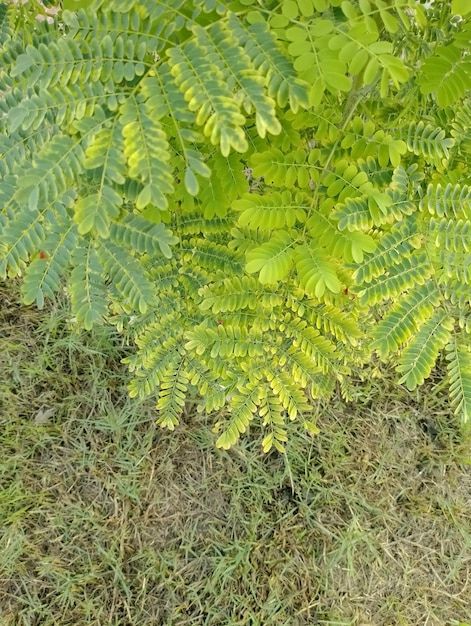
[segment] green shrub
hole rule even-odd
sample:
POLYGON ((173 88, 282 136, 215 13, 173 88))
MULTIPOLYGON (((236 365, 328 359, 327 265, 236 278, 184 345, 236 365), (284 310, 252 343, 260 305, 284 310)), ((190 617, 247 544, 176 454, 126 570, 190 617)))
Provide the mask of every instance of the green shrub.
POLYGON ((446 360, 451 400, 466 424, 471 412, 470 296, 471 282, 471 191, 468 160, 471 153, 471 58, 468 53, 471 31, 462 2, 421 4, 415 0, 165 0, 96 0, 64 3, 75 11, 62 10, 51 23, 37 20, 38 3, 31 1, 24 6, 4 5, 2 13, 0 86, 3 135, 0 142, 0 276, 23 276, 24 302, 39 305, 65 286, 76 322, 85 327, 110 321, 132 336, 137 348, 129 362, 131 396, 156 395, 160 425, 174 429, 189 395, 199 394, 201 410, 216 415, 217 446, 231 447, 255 416, 267 431, 263 449, 283 449, 289 421, 306 416, 311 398, 328 397, 338 383, 346 399, 350 393, 349 373, 364 365, 372 375, 371 354, 396 364, 401 379, 411 391, 424 382, 440 356, 446 360))

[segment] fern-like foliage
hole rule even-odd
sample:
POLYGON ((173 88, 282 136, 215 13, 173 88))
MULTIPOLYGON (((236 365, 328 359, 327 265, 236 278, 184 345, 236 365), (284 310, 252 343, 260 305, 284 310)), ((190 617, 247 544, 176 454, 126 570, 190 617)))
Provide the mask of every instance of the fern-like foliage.
POLYGON ((447 369, 450 387, 450 397, 455 409, 455 413, 461 414, 463 421, 468 425, 471 418, 471 361, 469 349, 465 342, 453 337, 453 340, 446 347, 446 358, 448 362, 447 369))
POLYGON ((159 425, 175 429, 188 398, 199 397, 199 409, 214 416, 217 445, 228 449, 254 422, 266 429, 262 448, 284 450, 291 420, 300 419, 313 434, 317 428, 306 418, 314 399, 329 396, 337 385, 346 399, 351 395, 350 371, 368 364, 373 350, 383 359, 396 360, 401 380, 412 390, 426 379, 444 350, 452 403, 466 422, 470 416, 471 248, 470 101, 469 16, 453 16, 454 2, 432 7, 414 0, 167 0, 91 0, 85 9, 59 11, 52 24, 37 20, 37 2, 0 4, 0 278, 23 276, 24 302, 42 304, 65 286, 76 322, 87 329, 98 323, 114 323, 137 347, 127 361, 132 374, 131 396, 155 396, 159 425))

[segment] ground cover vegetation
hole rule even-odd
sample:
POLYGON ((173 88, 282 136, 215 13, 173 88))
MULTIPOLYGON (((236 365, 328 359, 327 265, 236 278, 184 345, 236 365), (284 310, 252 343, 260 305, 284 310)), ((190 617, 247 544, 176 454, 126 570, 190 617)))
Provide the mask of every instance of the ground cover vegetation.
POLYGON ((48 4, 30 1, 25 4, 2 3, 1 21, 0 276, 21 277, 24 303, 39 305, 66 288, 75 322, 88 329, 101 322, 113 322, 136 348, 128 356, 131 396, 156 398, 159 425, 174 429, 196 389, 201 412, 213 415, 217 446, 228 449, 253 422, 264 427, 263 448, 283 450, 295 419, 313 433, 318 428, 308 417, 312 400, 329 397, 339 387, 345 400, 356 396, 351 376, 369 378, 383 361, 397 368, 398 379, 412 391, 425 382, 439 359, 450 391, 450 401, 466 425, 471 409, 471 358, 469 350, 470 218, 469 158, 471 113, 468 94, 471 83, 469 6, 463 1, 424 3, 413 0, 232 0, 172 0, 163 3, 152 0, 64 0, 62 11, 46 13, 48 4))
POLYGON ((426 394, 413 396, 397 384, 392 370, 359 386, 357 402, 346 405, 338 393, 328 402, 319 402, 312 416, 321 430, 316 437, 305 432, 301 422, 295 422, 284 454, 262 452, 256 431, 228 451, 215 448, 208 417, 188 406, 175 433, 155 428, 154 401, 129 399, 127 391, 128 372, 120 360, 127 350, 118 332, 105 326, 88 332, 74 332, 67 301, 56 300, 42 311, 22 305, 17 284, 0 285, 0 623, 4 626, 188 626, 470 626, 471 564, 471 472, 469 447, 453 426, 446 390, 436 390, 439 376, 427 384, 426 394))

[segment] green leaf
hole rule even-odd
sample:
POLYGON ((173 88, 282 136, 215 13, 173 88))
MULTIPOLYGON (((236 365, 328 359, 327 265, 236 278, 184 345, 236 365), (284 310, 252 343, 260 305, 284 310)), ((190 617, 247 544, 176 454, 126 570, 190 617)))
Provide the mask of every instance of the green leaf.
POLYGON ((468 0, 452 0, 452 14, 457 15, 465 16, 471 12, 471 6, 468 0))
POLYGON ((422 93, 426 94, 435 92, 438 105, 442 107, 452 105, 465 96, 466 92, 471 88, 471 63, 467 56, 463 56, 461 51, 458 47, 450 46, 437 46, 434 55, 426 59, 421 68, 418 82, 422 93))
POLYGON ((108 238, 111 219, 119 215, 119 209, 122 203, 122 197, 109 187, 103 186, 98 192, 79 199, 75 208, 75 220, 78 225, 79 234, 85 234, 94 231, 100 238, 108 238))
POLYGON ((169 144, 161 123, 150 115, 145 103, 140 102, 137 98, 129 97, 120 109, 120 119, 124 141, 124 153, 127 159, 130 177, 145 184, 137 199, 137 206, 140 210, 149 204, 153 204, 164 211, 168 208, 167 194, 174 193, 172 170, 169 163, 170 159, 169 144))
POLYGON ((71 274, 69 290, 71 299, 72 311, 78 323, 88 330, 98 323, 102 322, 107 312, 107 291, 103 274, 103 269, 92 243, 88 240, 88 245, 79 246, 73 251, 72 260, 74 268, 71 274))
POLYGON ((114 286, 121 295, 125 303, 134 310, 144 314, 155 301, 156 295, 152 285, 142 266, 130 253, 127 249, 106 240, 101 242, 97 250, 99 258, 103 265, 104 270, 109 276, 114 286))
POLYGON ((26 54, 21 54, 17 57, 15 66, 11 70, 10 74, 12 78, 16 77, 25 72, 35 63, 34 59, 30 55, 26 54))
POLYGON ((79 9, 84 9, 88 8, 92 4, 93 0, 62 0, 62 10, 76 11, 79 9))
POLYGON ((259 279, 262 284, 273 284, 285 278, 292 266, 294 257, 293 242, 288 233, 281 231, 273 236, 269 241, 250 251, 247 256, 246 272, 251 273, 260 272, 259 279))
POLYGON ((171 245, 178 243, 178 238, 172 235, 171 231, 167 229, 163 223, 155 223, 148 220, 139 215, 129 214, 124 217, 119 223, 111 223, 110 237, 117 243, 142 254, 156 255, 160 252, 167 258, 171 258, 172 254, 171 245))
POLYGON ((372 83, 375 79, 378 73, 379 69, 379 63, 377 57, 372 57, 367 64, 365 68, 363 76, 363 80, 364 84, 368 84, 372 83))
POLYGON ((245 433, 258 407, 255 402, 258 398, 258 393, 256 385, 247 385, 247 388, 233 394, 231 401, 231 411, 229 415, 229 421, 224 431, 218 438, 216 442, 216 446, 226 450, 233 446, 238 441, 240 434, 245 433))
POLYGON ((471 354, 465 340, 465 342, 458 342, 454 339, 446 348, 446 358, 448 362, 447 369, 450 388, 450 394, 451 402, 455 409, 455 414, 461 414, 463 424, 468 424, 471 420, 471 354))
POLYGON ((444 309, 438 309, 420 328, 418 333, 412 339, 402 354, 400 360, 397 371, 404 374, 398 383, 406 383, 408 390, 414 390, 417 386, 422 384, 429 375, 441 349, 448 343, 453 325, 453 319, 449 317, 444 309))
POLYGON ((193 170, 188 167, 185 171, 184 180, 185 185, 186 189, 190 195, 195 196, 199 193, 199 184, 193 171, 193 170))
POLYGON ((321 299, 327 289, 333 293, 339 293, 341 289, 341 283, 335 271, 335 267, 329 260, 325 250, 324 250, 313 243, 309 246, 304 245, 296 247, 296 266, 300 281, 307 295, 314 296, 321 299))

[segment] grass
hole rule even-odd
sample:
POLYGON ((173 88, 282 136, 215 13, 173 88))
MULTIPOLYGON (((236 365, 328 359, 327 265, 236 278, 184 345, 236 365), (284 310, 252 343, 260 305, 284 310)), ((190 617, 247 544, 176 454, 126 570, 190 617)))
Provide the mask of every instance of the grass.
POLYGON ((469 442, 462 442, 445 397, 431 386, 418 398, 398 389, 391 376, 362 383, 355 404, 349 406, 337 399, 316 407, 314 417, 322 432, 314 438, 295 430, 284 455, 262 453, 256 431, 228 453, 214 448, 214 437, 203 416, 189 413, 174 434, 155 428, 153 402, 140 403, 126 396, 126 369, 119 363, 126 351, 114 330, 102 329, 79 335, 71 330, 66 311, 57 303, 42 313, 19 304, 16 290, 0 286, 0 577, 0 625, 5 626, 289 625, 350 626, 454 626, 471 621, 471 472, 469 442))

